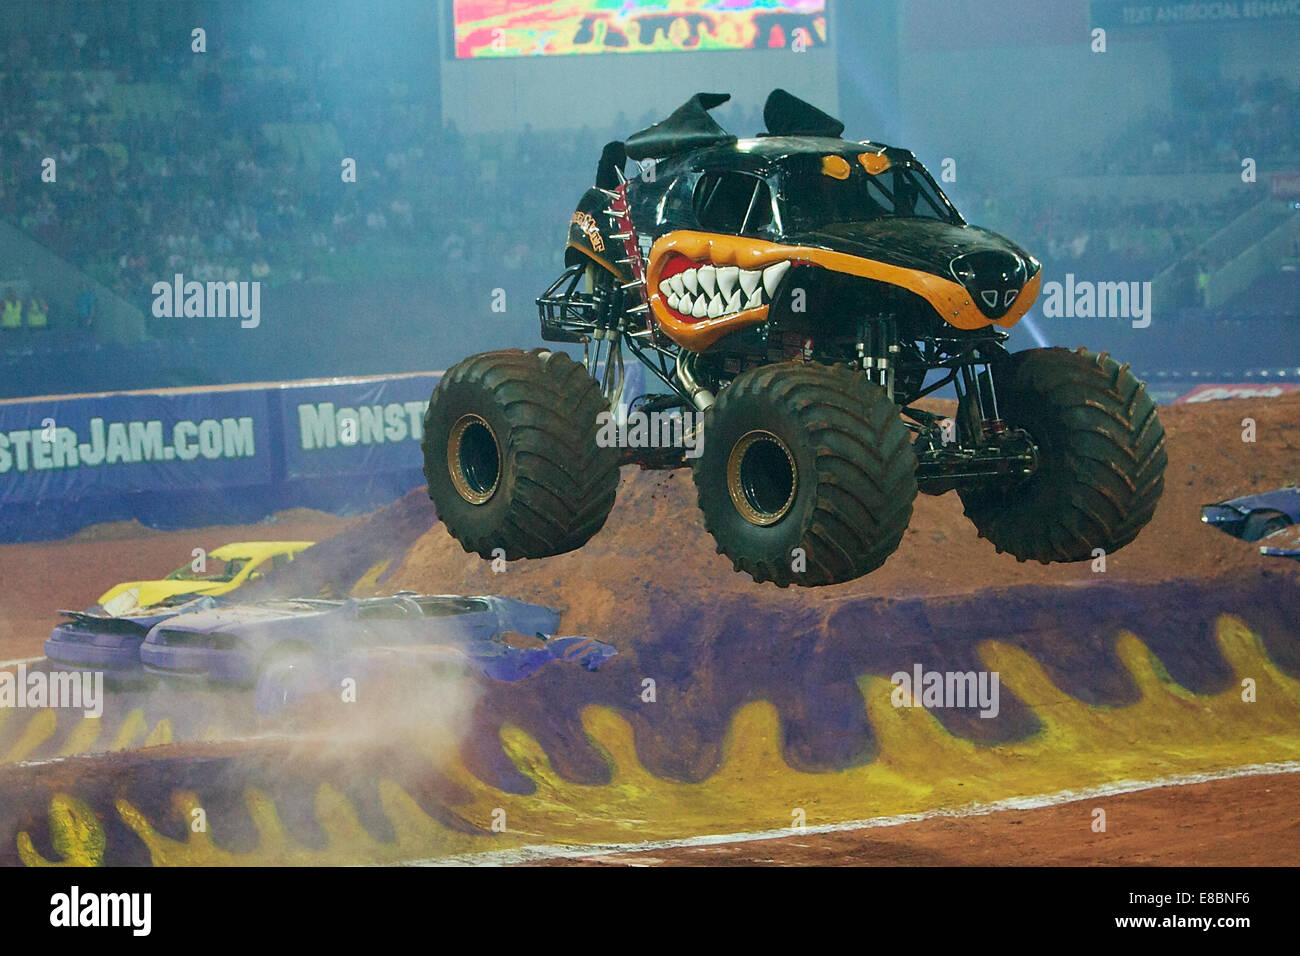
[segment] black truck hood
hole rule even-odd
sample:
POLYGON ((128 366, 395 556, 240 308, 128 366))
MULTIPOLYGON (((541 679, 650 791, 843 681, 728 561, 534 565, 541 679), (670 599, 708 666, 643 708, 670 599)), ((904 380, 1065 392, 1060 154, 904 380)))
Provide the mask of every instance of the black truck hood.
POLYGON ((832 224, 810 231, 788 235, 787 243, 812 246, 939 277, 962 285, 981 314, 994 321, 1006 315, 1025 286, 1034 278, 1041 266, 1022 249, 996 233, 976 227, 922 218, 886 218, 877 220, 832 224))
POLYGON ((790 244, 815 246, 896 266, 925 272, 958 282, 950 267, 954 259, 976 253, 992 253, 1018 257, 1026 263, 1025 279, 1032 278, 1038 268, 1025 251, 1000 235, 975 226, 953 224, 928 218, 883 218, 877 220, 830 224, 815 230, 787 234, 784 241, 790 244))

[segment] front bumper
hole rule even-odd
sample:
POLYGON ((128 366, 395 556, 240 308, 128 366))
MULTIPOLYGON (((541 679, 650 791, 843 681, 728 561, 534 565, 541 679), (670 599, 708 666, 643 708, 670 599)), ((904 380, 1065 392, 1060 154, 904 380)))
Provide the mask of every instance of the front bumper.
POLYGON ((144 671, 149 674, 189 682, 245 685, 254 682, 255 670, 252 662, 236 651, 196 647, 174 647, 145 643, 139 652, 144 671))
POLYGON ((68 669, 103 673, 107 679, 120 680, 139 679, 144 673, 140 657, 140 648, 144 638, 124 644, 107 645, 95 642, 104 638, 94 638, 89 641, 84 640, 84 632, 68 632, 64 627, 56 627, 44 645, 45 656, 53 663, 68 669), (70 639, 69 633, 75 633, 78 639, 70 639))

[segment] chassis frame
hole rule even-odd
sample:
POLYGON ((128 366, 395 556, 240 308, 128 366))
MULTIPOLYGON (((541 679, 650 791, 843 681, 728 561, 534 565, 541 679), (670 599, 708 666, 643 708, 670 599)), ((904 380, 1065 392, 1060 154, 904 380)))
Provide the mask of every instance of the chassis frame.
MULTIPOLYGON (((898 404, 906 425, 915 435, 918 486, 923 493, 934 494, 996 480, 1017 483, 1031 477, 1038 468, 1038 447, 1024 430, 1008 427, 999 414, 991 366, 1008 355, 1003 345, 1009 333, 996 329, 982 330, 980 335, 928 335, 910 343, 899 342, 898 323, 886 317, 864 322, 862 354, 858 366, 898 404), (960 407, 956 422, 915 406, 916 402, 952 384, 960 407), (900 392, 895 360, 906 348, 914 355, 914 371, 921 371, 920 386, 900 392), (938 370, 946 373, 928 385, 923 383, 927 373, 938 370)), ((624 347, 671 392, 667 396, 635 396, 628 406, 644 400, 658 409, 689 407, 704 412, 714 401, 714 388, 725 387, 726 380, 701 382, 695 368, 700 356, 671 342, 641 313, 629 307, 637 283, 580 291, 590 265, 581 261, 569 266, 537 300, 543 340, 582 346, 585 369, 598 381, 613 412, 622 403, 625 381, 624 347)), ((648 469, 672 469, 690 465, 679 449, 628 449, 623 460, 648 469)))

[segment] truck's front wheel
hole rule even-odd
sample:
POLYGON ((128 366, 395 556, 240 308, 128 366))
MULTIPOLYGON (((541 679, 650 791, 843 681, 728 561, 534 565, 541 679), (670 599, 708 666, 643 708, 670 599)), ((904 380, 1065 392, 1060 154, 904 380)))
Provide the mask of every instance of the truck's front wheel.
POLYGON ((878 568, 897 547, 909 521, 917 490, 916 459, 896 405, 863 374, 844 367, 789 362, 761 367, 739 375, 721 394, 705 418, 703 450, 693 469, 700 509, 720 551, 731 559, 736 570, 778 585, 820 586, 851 580, 878 568))
POLYGON ((425 420, 422 448, 429 495, 446 530, 468 551, 489 559, 502 555, 508 560, 550 556, 580 548, 602 527, 614 503, 619 475, 617 448, 598 446, 598 414, 607 408, 599 387, 582 366, 560 352, 505 350, 472 356, 448 370, 434 391, 425 420))

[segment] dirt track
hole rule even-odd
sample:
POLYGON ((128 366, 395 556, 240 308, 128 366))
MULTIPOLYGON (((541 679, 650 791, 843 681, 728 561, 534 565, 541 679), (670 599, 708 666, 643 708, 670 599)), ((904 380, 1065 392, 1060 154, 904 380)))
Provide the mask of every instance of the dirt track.
MULTIPOLYGON (((293 512, 265 525, 161 533, 130 526, 102 526, 60 543, 0 547, 0 659, 36 656, 59 607, 83 607, 116 581, 164 574, 184 561, 191 548, 244 539, 335 537, 267 583, 287 593, 421 591, 505 594, 565 609, 563 631, 608 638, 621 652, 600 674, 555 669, 519 685, 490 686, 466 722, 465 769, 491 787, 521 795, 514 813, 528 812, 531 783, 501 749, 507 724, 531 734, 563 782, 599 810, 611 768, 584 732, 582 709, 595 704, 628 721, 636 742, 631 758, 651 774, 661 823, 690 813, 672 803, 675 781, 703 782, 716 772, 738 709, 762 700, 779 716, 779 733, 749 737, 776 741, 773 761, 736 798, 693 832, 732 832, 746 799, 752 816, 770 817, 765 787, 793 771, 846 773, 879 759, 878 727, 866 719, 854 675, 884 675, 917 661, 961 668, 978 667, 981 641, 994 639, 1029 656, 1069 698, 1009 699, 996 722, 936 713, 944 728, 934 746, 972 740, 1006 750, 1002 781, 1049 793, 1029 781, 1044 759, 1016 768, 1017 746, 1034 739, 1042 717, 1073 706, 1081 732, 1096 713, 1118 748, 1098 755, 1174 766, 1181 759, 1238 760, 1222 724, 1204 720, 1211 701, 1230 692, 1234 673, 1216 638, 1217 620, 1232 614, 1261 638, 1263 651, 1284 674, 1300 673, 1295 627, 1300 564, 1261 557, 1256 548, 1201 525, 1200 504, 1275 487, 1300 477, 1300 394, 1280 398, 1161 408, 1169 437, 1165 496, 1152 524, 1099 575, 1087 564, 1042 566, 1019 563, 977 538, 955 495, 919 499, 904 544, 881 570, 854 583, 814 590, 755 585, 716 554, 696 509, 690 474, 624 471, 618 502, 604 530, 579 552, 539 561, 516 562, 501 574, 462 550, 436 522, 423 488, 362 520, 293 512), (1204 697, 1185 715, 1161 711, 1163 725, 1118 725, 1113 711, 1165 692, 1159 681, 1139 689, 1116 653, 1120 634, 1134 630, 1179 688, 1204 697), (635 691, 645 673, 657 674, 668 707, 641 709, 635 691), (1257 421, 1258 442, 1241 442, 1242 418, 1257 421)), ((1211 862, 1224 847, 1270 847, 1294 840, 1295 777, 1271 791, 1222 783, 1229 805, 1198 804, 1196 787, 1113 798, 1107 803, 1143 822, 1093 845, 1063 808, 979 820, 937 821, 886 830, 741 845, 708 862, 758 862, 780 849, 780 862, 1211 862), (1205 812, 1209 830, 1185 822, 1184 812, 1205 812)), ((85 780, 84 797, 110 830, 110 861, 147 862, 138 843, 115 819, 115 800, 125 793, 154 821, 166 821, 178 790, 203 790, 236 832, 247 832, 243 788, 254 784, 288 802, 308 843, 319 842, 309 794, 343 772, 317 766, 290 781, 275 760, 219 774, 140 751, 130 756, 130 770, 85 780)), ((31 828, 47 857, 48 788, 15 768, 2 778, 13 787, 4 825, 31 828)), ((139 740, 166 717, 179 742, 188 735, 178 716, 145 699, 139 740)), ((373 765, 347 768, 360 781, 362 817, 377 822, 373 765)), ((24 760, 60 753, 78 727, 61 718, 57 730, 24 760)), ((1070 773, 1089 743, 1059 740, 1053 759, 1070 773)), ((1245 748, 1291 726, 1265 732, 1248 721, 1236 729, 1245 748)), ((437 796, 424 797, 427 811, 472 830, 437 796)), ((0 743, 17 747, 26 731, 15 718, 0 743)), ((118 701, 115 720, 139 720, 135 702, 118 701)), ((937 786, 968 771, 935 763, 937 786)), ((437 791, 420 773, 412 778, 411 793, 437 791)), ((1 833, 0 859, 14 853, 10 834, 1 833)), ((698 862, 686 849, 665 862, 698 862)))
POLYGON ((708 846, 671 848, 549 861, 545 865, 580 866, 763 866, 837 865, 842 866, 1299 866, 1300 858, 1300 774, 1281 774, 1238 778, 1184 786, 1160 788, 1030 810, 1008 810, 980 816, 929 820, 888 827, 708 846), (1107 832, 1095 833, 1091 828, 1095 808, 1106 810, 1107 832))

